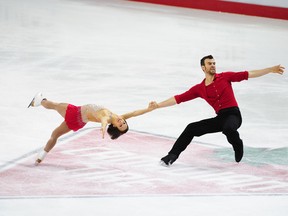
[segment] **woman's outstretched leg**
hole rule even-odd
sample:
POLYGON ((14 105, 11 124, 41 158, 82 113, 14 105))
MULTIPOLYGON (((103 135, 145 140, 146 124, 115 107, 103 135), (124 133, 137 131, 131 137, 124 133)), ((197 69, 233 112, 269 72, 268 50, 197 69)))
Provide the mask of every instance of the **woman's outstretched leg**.
POLYGON ((64 118, 65 118, 67 108, 68 104, 66 103, 58 103, 45 99, 41 101, 41 105, 45 108, 48 109, 52 109, 56 111, 64 118))
POLYGON ((28 108, 31 106, 32 107, 37 107, 42 105, 44 108, 49 109, 53 109, 57 111, 64 119, 65 117, 66 111, 68 104, 66 103, 57 103, 49 100, 48 101, 46 97, 45 99, 43 95, 40 91, 40 93, 37 93, 32 100, 29 105, 28 108))
POLYGON ((55 146, 57 141, 59 137, 71 131, 71 129, 69 129, 65 121, 63 122, 62 122, 60 126, 55 129, 52 133, 50 138, 46 144, 46 145, 43 150, 39 153, 35 163, 35 165, 37 165, 44 160, 45 157, 50 150, 55 146))

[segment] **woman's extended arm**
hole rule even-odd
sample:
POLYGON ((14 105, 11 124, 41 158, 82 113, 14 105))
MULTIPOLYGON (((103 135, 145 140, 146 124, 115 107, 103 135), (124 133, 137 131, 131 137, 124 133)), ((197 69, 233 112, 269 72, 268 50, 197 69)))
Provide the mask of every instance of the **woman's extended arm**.
POLYGON ((102 117, 101 120, 101 126, 102 138, 104 139, 105 132, 108 124, 108 119, 110 119, 106 116, 104 117, 102 117))
POLYGON ((254 70, 248 71, 249 77, 250 78, 254 78, 259 77, 265 75, 269 73, 277 73, 282 75, 284 72, 285 67, 284 67, 280 65, 276 65, 276 66, 271 67, 258 70, 254 70))
POLYGON ((121 115, 124 119, 129 119, 127 118, 135 117, 141 115, 142 115, 151 111, 155 109, 156 108, 154 108, 151 106, 148 107, 148 108, 136 110, 125 114, 121 115))

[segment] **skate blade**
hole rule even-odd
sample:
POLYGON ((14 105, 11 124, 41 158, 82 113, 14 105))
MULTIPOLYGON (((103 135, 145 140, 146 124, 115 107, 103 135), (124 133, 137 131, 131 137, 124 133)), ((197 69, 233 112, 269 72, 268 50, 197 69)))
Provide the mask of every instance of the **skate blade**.
POLYGON ((37 159, 34 164, 36 166, 38 166, 42 161, 43 160, 37 159))
POLYGON ((169 162, 168 166, 164 161, 160 160, 159 164, 162 166, 166 167, 170 167, 171 164, 169 162))
POLYGON ((33 106, 33 103, 35 98, 34 97, 30 103, 27 108, 30 108, 28 107, 33 106))

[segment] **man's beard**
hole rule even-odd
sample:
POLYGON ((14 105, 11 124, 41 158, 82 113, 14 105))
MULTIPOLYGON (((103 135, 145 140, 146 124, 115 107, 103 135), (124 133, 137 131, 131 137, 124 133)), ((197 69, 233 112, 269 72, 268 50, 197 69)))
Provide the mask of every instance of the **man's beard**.
POLYGON ((216 69, 210 69, 208 72, 209 75, 214 75, 216 73, 216 69))

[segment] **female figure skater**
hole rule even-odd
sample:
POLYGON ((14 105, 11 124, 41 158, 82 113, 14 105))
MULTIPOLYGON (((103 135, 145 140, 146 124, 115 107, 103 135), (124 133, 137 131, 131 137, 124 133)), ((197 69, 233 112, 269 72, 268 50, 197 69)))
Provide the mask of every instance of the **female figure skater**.
POLYGON ((76 106, 71 104, 65 103, 58 103, 50 101, 43 97, 42 93, 37 93, 30 103, 28 107, 37 107, 41 105, 47 109, 52 109, 58 112, 65 120, 52 132, 51 136, 43 150, 39 153, 34 165, 37 165, 42 162, 47 154, 55 145, 59 137, 67 133, 72 130, 76 131, 84 127, 88 121, 101 123, 102 138, 104 138, 105 133, 108 123, 109 125, 107 131, 111 138, 112 139, 116 139, 127 132, 129 128, 126 119, 144 114, 153 110, 152 105, 145 109, 142 109, 127 113, 123 115, 118 115, 103 107, 93 104, 89 104, 81 106, 76 106))

